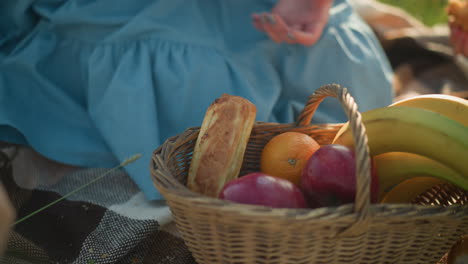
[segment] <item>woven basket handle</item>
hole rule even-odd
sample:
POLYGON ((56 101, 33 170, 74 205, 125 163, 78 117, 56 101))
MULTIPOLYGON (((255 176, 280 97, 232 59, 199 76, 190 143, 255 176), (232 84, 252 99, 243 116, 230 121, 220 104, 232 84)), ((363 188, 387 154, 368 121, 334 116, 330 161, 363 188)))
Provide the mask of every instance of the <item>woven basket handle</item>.
POLYGON ((358 111, 358 107, 353 98, 348 92, 347 89, 336 84, 330 84, 321 87, 314 92, 310 97, 303 110, 296 121, 296 126, 306 126, 310 124, 312 117, 320 103, 328 96, 337 98, 343 107, 348 118, 350 127, 352 131, 354 141, 356 162, 356 182, 357 186, 356 191, 356 196, 354 206, 354 210, 358 217, 353 225, 341 232, 340 235, 349 236, 361 235, 365 231, 369 218, 370 196, 370 181, 371 177, 370 168, 370 160, 367 135, 366 131, 361 119, 361 115, 358 111))

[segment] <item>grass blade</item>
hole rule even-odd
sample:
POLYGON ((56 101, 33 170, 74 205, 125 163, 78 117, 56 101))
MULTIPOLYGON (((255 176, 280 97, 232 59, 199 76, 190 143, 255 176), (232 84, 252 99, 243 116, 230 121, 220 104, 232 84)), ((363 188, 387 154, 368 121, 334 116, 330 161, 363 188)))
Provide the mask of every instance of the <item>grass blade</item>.
POLYGON ((14 222, 12 226, 14 226, 26 220, 40 212, 57 203, 82 190, 103 178, 112 172, 113 172, 135 161, 141 157, 141 154, 136 154, 123 161, 122 163, 115 167, 110 169, 104 173, 93 180, 68 193, 60 198, 44 206, 14 222))

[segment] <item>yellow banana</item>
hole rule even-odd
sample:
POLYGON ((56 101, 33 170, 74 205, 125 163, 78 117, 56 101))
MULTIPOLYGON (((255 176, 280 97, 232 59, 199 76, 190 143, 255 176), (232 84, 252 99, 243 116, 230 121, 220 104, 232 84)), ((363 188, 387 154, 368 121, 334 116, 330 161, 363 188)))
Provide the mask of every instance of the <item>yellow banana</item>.
POLYGON ((388 152, 377 155, 373 157, 377 174, 379 178, 379 199, 382 199, 384 195, 393 188, 404 181, 418 176, 419 175, 424 175, 447 181, 459 186, 464 186, 468 189, 468 178, 464 177, 454 170, 437 161, 431 159, 427 157, 412 153, 402 152, 388 152))
POLYGON ((401 100, 394 103, 389 106, 403 106, 416 107, 434 111, 453 119, 457 121, 466 126, 468 126, 468 100, 458 97, 449 95, 439 94, 428 94, 424 95, 421 95, 401 100))
POLYGON ((379 203, 409 203, 419 195, 439 184, 447 183, 447 181, 437 178, 426 176, 411 175, 407 175, 408 179, 407 179, 400 183, 389 191, 385 193, 379 203))
MULTIPOLYGON (((465 178, 468 179, 468 127, 461 124, 447 117, 432 111, 420 108, 401 106, 388 107, 378 108, 362 113, 362 121, 366 129, 370 154, 372 156, 388 152, 406 152, 418 154, 433 159, 455 170, 465 178)), ((333 143, 353 147, 354 144, 351 131, 348 126, 348 124, 344 124, 334 138, 333 143)), ((468 190, 468 185, 464 184, 461 187, 468 190)))

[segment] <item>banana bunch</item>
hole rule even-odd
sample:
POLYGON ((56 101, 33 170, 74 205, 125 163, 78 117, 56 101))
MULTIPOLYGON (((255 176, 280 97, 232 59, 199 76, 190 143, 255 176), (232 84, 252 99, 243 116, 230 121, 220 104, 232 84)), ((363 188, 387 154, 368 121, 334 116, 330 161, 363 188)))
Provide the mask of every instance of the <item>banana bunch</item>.
MULTIPOLYGON (((437 94, 417 96, 400 101, 386 107, 374 109, 362 113, 362 121, 366 129, 370 154, 374 161, 380 183, 380 201, 386 203, 402 203, 409 202, 420 194, 438 184, 445 183, 451 183, 468 191, 468 100, 453 96, 437 94)), ((333 143, 353 147, 352 131, 346 122, 335 136, 333 143)))

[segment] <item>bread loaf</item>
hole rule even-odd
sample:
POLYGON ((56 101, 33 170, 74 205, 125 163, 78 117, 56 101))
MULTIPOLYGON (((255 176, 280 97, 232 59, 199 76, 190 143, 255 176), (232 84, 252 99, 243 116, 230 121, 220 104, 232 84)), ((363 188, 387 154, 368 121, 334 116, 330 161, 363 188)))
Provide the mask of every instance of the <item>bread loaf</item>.
POLYGON ((194 149, 188 175, 187 186, 190 190, 212 197, 217 197, 224 185, 229 181, 238 177, 242 164, 245 151, 256 117, 256 108, 254 104, 242 97, 224 94, 215 100, 208 108, 203 120, 197 140, 194 149))

